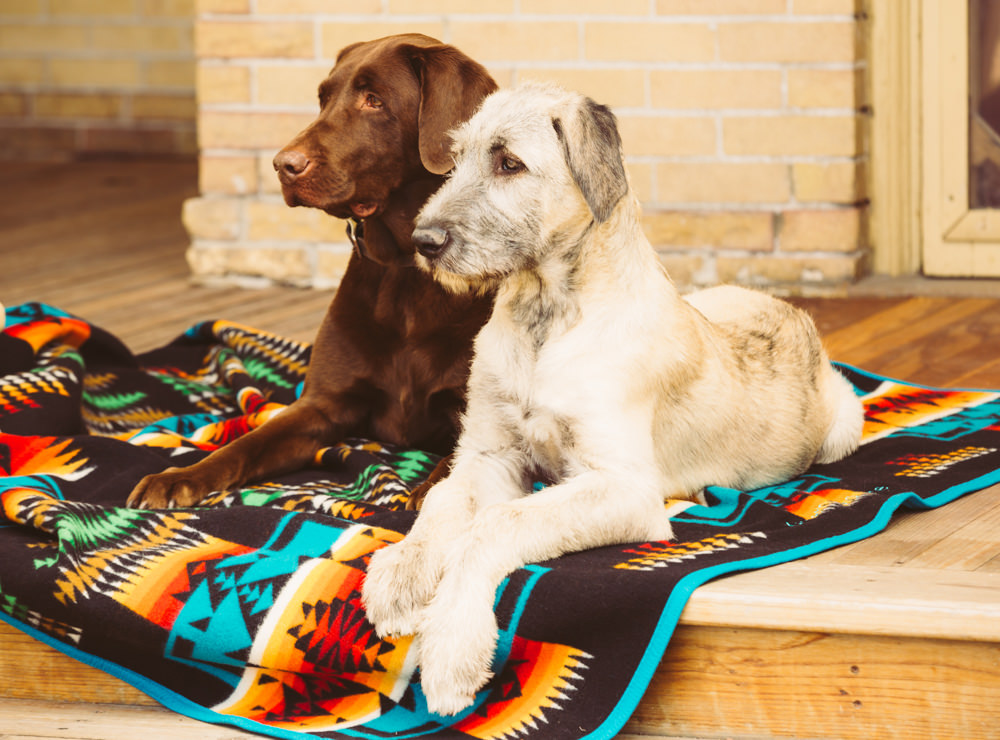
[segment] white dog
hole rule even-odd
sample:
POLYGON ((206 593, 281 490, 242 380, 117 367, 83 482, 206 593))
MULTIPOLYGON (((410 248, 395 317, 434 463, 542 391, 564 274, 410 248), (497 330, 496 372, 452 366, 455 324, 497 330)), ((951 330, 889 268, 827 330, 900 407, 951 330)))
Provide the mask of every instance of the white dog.
POLYGON ((709 289, 681 299, 640 228, 639 206, 629 189, 615 119, 609 110, 582 96, 548 86, 532 85, 495 93, 455 135, 455 167, 449 181, 424 205, 414 233, 424 267, 455 290, 497 288, 496 309, 476 340, 464 424, 450 475, 430 490, 412 530, 403 541, 374 553, 362 592, 369 616, 380 635, 416 634, 423 690, 432 711, 452 714, 468 706, 488 678, 498 631, 492 607, 496 590, 506 575, 523 565, 598 546, 673 537, 664 500, 696 498, 710 484, 749 490, 793 478, 814 462, 833 462, 856 449, 862 431, 862 408, 849 383, 830 365, 810 317, 785 302, 734 286, 709 289), (532 494, 533 480, 550 484, 532 494))

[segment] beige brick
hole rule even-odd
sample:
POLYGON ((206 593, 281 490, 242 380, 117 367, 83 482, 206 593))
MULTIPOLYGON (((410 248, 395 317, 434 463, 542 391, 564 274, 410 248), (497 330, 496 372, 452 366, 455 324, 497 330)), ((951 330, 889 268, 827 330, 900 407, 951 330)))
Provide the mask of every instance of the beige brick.
POLYGON ((189 198, 184 202, 182 210, 182 220, 190 236, 195 239, 236 240, 240 234, 240 224, 242 217, 242 208, 239 199, 214 197, 189 198))
POLYGON ((650 74, 651 100, 653 107, 676 109, 757 109, 780 108, 782 104, 782 73, 776 70, 653 70, 650 74))
POLYGON ((78 131, 75 126, 40 126, 33 122, 26 125, 5 126, 0 141, 0 154, 7 160, 43 159, 50 161, 65 161, 74 159, 78 131))
POLYGON ((720 54, 722 61, 741 62, 850 62, 856 60, 856 25, 851 22, 831 22, 820 23, 742 23, 720 24, 719 29, 719 42, 720 54))
POLYGON ((772 14, 783 14, 786 9, 786 0, 657 0, 656 9, 658 15, 682 15, 686 14, 707 15, 772 14))
POLYGON ((221 103, 242 103, 251 101, 250 80, 250 71, 248 67, 233 64, 217 65, 197 64, 196 69, 196 88, 200 103, 209 105, 221 103))
POLYGON ((242 276, 265 278, 270 281, 300 285, 307 285, 312 273, 308 251, 300 247, 277 247, 237 248, 209 243, 201 244, 196 242, 188 249, 187 259, 193 274, 200 277, 242 276))
POLYGON ((530 22, 500 21, 485 22, 453 20, 451 24, 453 44, 478 61, 515 60, 520 62, 574 60, 579 58, 580 50, 578 26, 575 22, 534 21, 530 22))
POLYGON ((320 247, 316 255, 316 287, 323 287, 337 284, 342 279, 351 255, 351 246, 347 241, 340 245, 320 247))
POLYGON ((130 16, 134 14, 135 7, 133 0, 50 0, 49 4, 51 14, 56 15, 93 16, 130 16))
POLYGON ((862 274, 865 261, 864 254, 827 257, 813 256, 809 257, 772 255, 768 256, 743 256, 721 255, 715 260, 719 282, 749 285, 774 285, 843 284, 853 282, 862 274))
POLYGON ((190 94, 168 95, 140 94, 133 97, 131 103, 131 112, 134 117, 140 119, 175 119, 194 120, 196 116, 196 107, 194 95, 190 94))
POLYGON ((342 220, 336 219, 317 209, 304 207, 289 208, 283 201, 252 201, 247 203, 246 216, 248 227, 247 236, 252 241, 277 242, 324 242, 345 240, 345 225, 342 220))
MULTIPOLYGON (((258 154, 257 161, 257 166, 258 188, 261 193, 268 194, 276 194, 281 193, 281 185, 273 166, 273 162, 274 156, 280 148, 268 149, 258 154)), ((292 138, 291 134, 288 139, 292 138)))
POLYGON ((726 118, 723 122, 723 146, 726 153, 738 155, 772 155, 855 156, 862 150, 856 116, 763 116, 742 118, 738 117, 726 118))
POLYGON ((640 22, 613 23, 596 21, 585 23, 585 59, 602 61, 657 62, 688 62, 709 61, 715 58, 715 32, 709 25, 689 23, 675 24, 640 22))
POLYGON ((704 271, 707 260, 707 255, 701 255, 661 253, 658 258, 666 270, 671 280, 677 287, 682 288, 690 287, 698 284, 700 274, 704 271))
POLYGON ((0 6, 0 16, 40 16, 43 12, 42 0, 5 0, 0 6))
POLYGON ((108 93, 83 95, 71 94, 53 94, 47 93, 36 96, 35 101, 35 110, 37 115, 41 117, 70 118, 113 118, 119 116, 122 111, 122 100, 119 95, 108 93))
MULTIPOLYGON (((602 15, 625 16, 646 16, 650 10, 648 0, 618 0, 612 4, 605 0, 521 0, 520 9, 522 14, 569 15, 602 15)), ((407 0, 416 3, 425 0, 407 0)))
POLYGON ((791 69, 788 72, 788 103, 790 107, 853 108, 858 107, 863 83, 862 73, 858 70, 849 69, 844 70, 791 69))
POLYGON ((99 25, 92 29, 92 46, 106 52, 189 52, 193 48, 192 29, 187 26, 169 26, 130 24, 99 25))
POLYGON ((301 22, 235 22, 223 20, 199 20, 195 26, 195 50, 198 58, 306 58, 310 59, 315 56, 313 24, 301 22))
POLYGON ((197 132, 193 121, 176 123, 172 128, 174 132, 174 152, 187 155, 197 155, 199 152, 197 140, 197 132))
MULTIPOLYGON (((388 0, 388 11, 392 14, 418 15, 423 14, 509 14, 515 11, 515 0, 436 0, 432 4, 425 0, 388 0)), ((380 4, 375 2, 375 10, 370 12, 379 12, 380 4)), ((270 0, 277 3, 283 0, 270 0)))
POLYGON ((229 263, 229 271, 244 275, 257 275, 279 283, 288 283, 292 285, 307 285, 312 278, 312 261, 309 257, 309 251, 300 247, 273 247, 269 249, 241 249, 234 253, 229 263))
POLYGON ((719 249, 738 249, 768 251, 774 248, 773 214, 763 212, 714 212, 655 211, 646 213, 643 219, 643 226, 648 239, 656 248, 676 248, 709 247, 719 249))
POLYGON ((862 236, 860 211, 854 207, 834 210, 815 210, 789 211, 782 214, 780 218, 781 224, 779 242, 782 251, 828 251, 851 252, 865 246, 862 236))
POLYGON ((618 118, 619 129, 623 142, 624 150, 627 156, 689 156, 714 154, 716 150, 716 131, 714 121, 708 118, 694 117, 638 116, 623 115, 618 118))
POLYGON ((250 12, 250 0, 195 0, 196 14, 246 14, 250 12))
POLYGON ((126 121, 118 124, 99 125, 91 123, 80 128, 74 146, 77 152, 101 154, 126 154, 159 155, 194 154, 197 148, 193 146, 194 136, 193 122, 173 122, 162 125, 137 127, 130 122, 126 121))
POLYGON ((632 190, 641 203, 648 203, 653 201, 654 187, 653 189, 654 166, 648 162, 636 162, 626 161, 626 167, 629 177, 632 190))
POLYGON ((157 88, 181 88, 195 90, 196 70, 195 63, 191 60, 155 60, 148 63, 146 67, 146 80, 147 84, 157 88))
POLYGON ((390 22, 338 22, 324 23, 321 28, 321 45, 320 56, 325 59, 334 60, 341 49, 356 42, 371 40, 402 33, 420 33, 438 39, 444 38, 444 22, 416 22, 412 23, 390 22))
POLYGON ((815 163, 794 163, 792 172, 795 196, 800 202, 826 202, 842 204, 859 201, 866 196, 865 179, 865 169, 863 165, 855 162, 838 162, 825 164, 815 163))
POLYGON ((90 40, 90 29, 84 26, 47 24, 35 26, 6 23, 0 25, 0 48, 7 54, 18 52, 50 52, 56 48, 62 52, 80 50, 88 47, 90 40))
POLYGON ((283 65, 272 67, 265 66, 257 68, 256 81, 257 85, 256 100, 261 105, 288 105, 305 106, 318 111, 318 87, 329 73, 330 65, 318 65, 296 66, 283 65))
POLYGON ((256 15, 301 15, 330 14, 376 14, 381 12, 381 0, 257 0, 256 7, 256 15))
POLYGON ((788 166, 776 163, 663 163, 656 166, 657 200, 661 203, 784 203, 791 197, 788 166))
POLYGON ((311 114, 289 113, 254 113, 211 111, 202 110, 199 114, 198 125, 200 146, 205 149, 221 148, 252 149, 273 149, 275 152, 282 147, 296 134, 305 128, 315 118, 311 114))
POLYGON ((606 105, 614 107, 642 107, 646 105, 645 72, 640 69, 566 69, 530 68, 518 69, 518 81, 530 79, 552 82, 568 89, 580 92, 606 105))
POLYGON ((792 9, 794 13, 806 15, 830 15, 837 14, 852 15, 861 10, 862 0, 792 0, 792 9))
POLYGON ((140 0, 139 13, 140 17, 165 18, 189 20, 194 19, 195 11, 195 0, 140 0))
POLYGON ((0 59, 0 79, 6 84, 38 84, 43 81, 45 73, 45 65, 40 59, 18 58, 0 59))
POLYGON ((49 82, 56 87, 132 88, 137 87, 141 81, 138 60, 128 58, 110 59, 53 58, 49 64, 49 82))
POLYGON ((258 188, 258 182, 256 158, 252 156, 226 157, 222 156, 203 156, 199 159, 199 189, 202 194, 222 194, 241 195, 255 193, 258 188))
POLYGON ((515 83, 516 79, 514 67, 508 65, 484 64, 488 72, 494 79, 499 88, 503 88, 512 87, 515 83))
POLYGON ((22 117, 26 115, 28 110, 27 101, 25 94, 18 92, 0 92, 0 116, 7 117, 22 117))

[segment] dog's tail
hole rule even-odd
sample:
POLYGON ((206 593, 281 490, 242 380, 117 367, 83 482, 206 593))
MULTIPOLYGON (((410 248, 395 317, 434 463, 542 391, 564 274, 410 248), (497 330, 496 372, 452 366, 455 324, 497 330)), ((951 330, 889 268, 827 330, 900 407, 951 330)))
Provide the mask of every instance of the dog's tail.
POLYGON ((850 382, 831 366, 830 371, 831 378, 828 392, 832 398, 834 409, 834 418, 826 437, 822 443, 815 459, 816 463, 830 463, 835 462, 854 452, 860 444, 864 420, 864 409, 850 382))

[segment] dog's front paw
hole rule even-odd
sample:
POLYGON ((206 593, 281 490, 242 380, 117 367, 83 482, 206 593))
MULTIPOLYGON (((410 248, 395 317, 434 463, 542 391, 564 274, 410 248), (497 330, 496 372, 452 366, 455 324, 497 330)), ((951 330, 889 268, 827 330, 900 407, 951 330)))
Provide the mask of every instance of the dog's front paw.
POLYGON ((381 638, 415 634, 422 613, 433 592, 437 579, 426 562, 420 545, 405 540, 372 553, 362 587, 362 599, 368 618, 381 638))
POLYGON ((145 509, 184 507, 195 505, 211 492, 222 489, 223 485, 217 483, 212 476, 213 469, 208 466, 204 467, 193 466, 185 468, 171 467, 160 473, 145 476, 134 488, 126 502, 127 507, 145 509))
POLYGON ((498 628, 492 608, 492 597, 478 598, 467 590, 450 599, 443 585, 425 610, 420 628, 419 649, 419 662, 421 670, 421 685, 430 711, 444 715, 455 714, 472 705, 477 692, 492 678, 491 666, 498 639, 498 628))

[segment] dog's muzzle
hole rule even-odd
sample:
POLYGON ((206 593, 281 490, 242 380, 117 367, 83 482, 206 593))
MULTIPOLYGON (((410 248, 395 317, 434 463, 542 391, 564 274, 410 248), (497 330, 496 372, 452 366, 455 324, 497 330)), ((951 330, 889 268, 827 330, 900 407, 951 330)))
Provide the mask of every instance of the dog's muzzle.
POLYGON ((412 240, 418 252, 428 260, 432 260, 440 255, 446 248, 450 241, 450 236, 449 232, 442 228, 434 226, 429 227, 424 227, 415 229, 412 235, 412 240))

